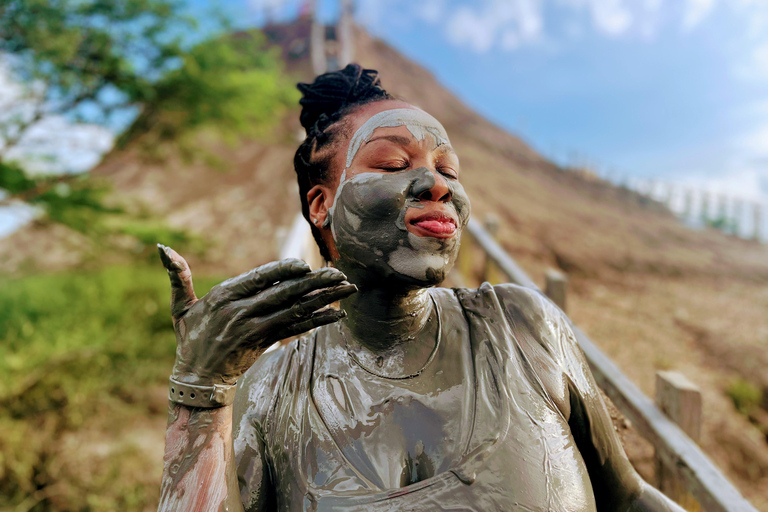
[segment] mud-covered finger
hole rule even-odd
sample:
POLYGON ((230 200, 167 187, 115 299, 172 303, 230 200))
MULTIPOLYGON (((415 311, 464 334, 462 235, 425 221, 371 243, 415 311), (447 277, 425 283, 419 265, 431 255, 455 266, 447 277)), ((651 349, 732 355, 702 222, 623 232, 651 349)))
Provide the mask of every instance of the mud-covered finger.
POLYGON ((287 259, 268 263, 221 283, 220 288, 227 300, 236 300, 251 296, 277 282, 295 278, 309 273, 311 269, 307 263, 298 259, 287 259))
POLYGON ((266 290, 249 300, 244 312, 246 316, 262 315, 278 309, 285 309, 297 302, 308 293, 342 284, 350 284, 345 281, 345 274, 335 269, 327 268, 312 272, 304 276, 281 282, 266 290))
POLYGON ((297 309, 297 316, 304 316, 327 306, 337 301, 345 298, 357 292, 357 286, 353 284, 342 284, 322 290, 318 293, 304 297, 296 304, 293 307, 297 309))
POLYGON ((194 290, 190 268, 185 259, 172 249, 159 243, 157 246, 161 261, 166 269, 168 273, 171 284, 171 299, 170 303, 172 316, 176 318, 180 317, 197 299, 194 290))
POLYGON ((316 313, 310 318, 290 325, 278 331, 277 338, 282 339, 302 334, 312 329, 325 325, 333 323, 338 321, 346 316, 346 312, 343 310, 328 309, 316 313))

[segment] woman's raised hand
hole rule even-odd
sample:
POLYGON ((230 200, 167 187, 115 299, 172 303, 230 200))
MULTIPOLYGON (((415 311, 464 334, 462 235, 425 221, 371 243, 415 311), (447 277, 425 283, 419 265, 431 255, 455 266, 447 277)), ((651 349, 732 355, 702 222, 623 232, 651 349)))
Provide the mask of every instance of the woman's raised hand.
POLYGON ((356 286, 347 282, 344 273, 329 267, 312 272, 305 262, 293 258, 269 263, 221 283, 200 299, 195 296, 190 269, 184 258, 170 248, 157 244, 160 256, 171 280, 171 309, 177 340, 176 360, 172 376, 177 381, 198 385, 233 384, 269 346, 282 339, 302 333, 319 326, 335 322, 346 316, 344 311, 323 308, 356 292, 356 286))

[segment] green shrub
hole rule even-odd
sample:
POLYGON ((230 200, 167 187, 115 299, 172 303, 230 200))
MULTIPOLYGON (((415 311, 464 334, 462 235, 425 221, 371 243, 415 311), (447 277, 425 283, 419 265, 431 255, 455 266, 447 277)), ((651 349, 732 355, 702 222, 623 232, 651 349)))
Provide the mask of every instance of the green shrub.
POLYGON ((733 402, 738 411, 744 415, 748 415, 761 403, 762 393, 758 387, 751 383, 742 379, 735 379, 728 387, 726 392, 733 402))
MULTIPOLYGON (((152 414, 163 416, 163 411, 148 409, 147 390, 164 386, 174 358, 175 340, 168 310, 170 287, 166 273, 159 262, 154 266, 142 265, 111 267, 98 270, 39 275, 22 278, 0 277, 0 385, 0 510, 33 500, 35 510, 146 510, 147 500, 156 499, 157 481, 150 487, 141 482, 143 455, 127 445, 117 444, 115 455, 95 462, 92 470, 80 472, 64 471, 69 465, 63 450, 64 438, 84 439, 83 446, 88 444, 91 433, 107 438, 123 425, 152 414), (55 496, 48 496, 45 489, 55 489, 55 496)), ((203 295, 217 280, 196 279, 197 294, 203 295)))

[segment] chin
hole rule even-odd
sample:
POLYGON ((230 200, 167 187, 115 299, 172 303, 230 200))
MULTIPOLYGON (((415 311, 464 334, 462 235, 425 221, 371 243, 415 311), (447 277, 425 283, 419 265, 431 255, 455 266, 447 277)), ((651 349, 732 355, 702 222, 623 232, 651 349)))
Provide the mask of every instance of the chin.
POLYGON ((444 252, 419 251, 409 247, 401 247, 389 254, 374 258, 360 258, 358 254, 342 254, 341 258, 336 261, 336 266, 354 280, 356 284, 366 287, 380 287, 403 290, 434 287, 441 284, 448 275, 453 266, 456 255, 453 251, 444 252))
MULTIPOLYGON (((436 268, 430 267, 418 270, 418 274, 416 274, 416 269, 412 267, 408 271, 413 271, 414 275, 408 275, 399 270, 388 268, 377 274, 375 280, 377 284, 386 283, 386 287, 396 289, 414 289, 435 287, 441 284, 449 274, 450 268, 436 268)), ((368 269, 369 271, 374 269, 368 269)))
POLYGON ((451 237, 421 236, 399 225, 396 218, 391 224, 384 221, 352 223, 349 219, 349 211, 339 209, 334 221, 334 242, 339 255, 336 266, 360 284, 365 282, 368 286, 393 288, 400 287, 414 288, 435 286, 443 282, 451 269, 458 254, 461 229, 457 229, 451 237))
POLYGON ((402 246, 390 253, 386 263, 393 275, 424 287, 435 286, 443 282, 452 268, 458 252, 457 238, 443 239, 428 237, 416 237, 412 233, 409 237, 409 243, 402 246))

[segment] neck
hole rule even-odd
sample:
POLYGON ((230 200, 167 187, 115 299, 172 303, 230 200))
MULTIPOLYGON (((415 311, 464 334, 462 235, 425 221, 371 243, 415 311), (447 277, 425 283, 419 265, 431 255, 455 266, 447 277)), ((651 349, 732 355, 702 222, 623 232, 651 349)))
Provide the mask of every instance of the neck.
POLYGON ((426 289, 422 288, 406 290, 359 285, 359 292, 343 300, 341 305, 348 315, 343 321, 346 327, 357 342, 374 352, 388 351, 396 346, 412 340, 422 331, 432 311, 432 304, 426 289))

